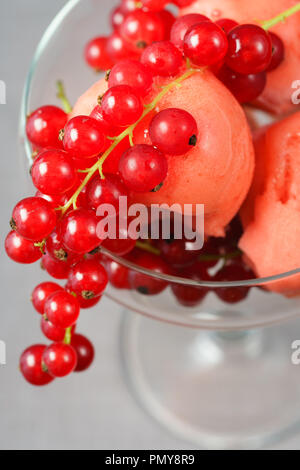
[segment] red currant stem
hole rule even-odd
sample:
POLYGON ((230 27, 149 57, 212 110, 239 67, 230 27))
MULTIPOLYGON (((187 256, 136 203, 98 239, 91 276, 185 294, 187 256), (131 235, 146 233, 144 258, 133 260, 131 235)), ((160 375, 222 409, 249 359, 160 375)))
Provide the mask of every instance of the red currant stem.
POLYGON ((77 209, 76 203, 77 199, 81 192, 92 177, 98 170, 103 180, 105 178, 102 169, 104 162, 111 153, 125 138, 129 137, 129 142, 137 125, 150 113, 155 109, 160 101, 169 91, 178 86, 185 80, 197 72, 201 71, 201 69, 187 69, 182 75, 171 82, 166 86, 163 89, 155 98, 152 102, 146 105, 144 111, 139 119, 133 124, 124 130, 123 132, 113 139, 113 143, 111 145, 104 153, 101 157, 92 167, 85 171, 87 174, 81 184, 73 195, 65 205, 60 208, 63 216, 72 204, 74 209, 77 209))
POLYGON ((269 20, 265 21, 262 22, 262 28, 266 30, 268 30, 277 24, 285 21, 285 19, 300 11, 300 2, 297 3, 297 4, 292 7, 281 13, 275 17, 269 20))
POLYGON ((58 80, 56 84, 57 88, 57 98, 61 101, 62 105, 64 111, 68 114, 72 111, 72 107, 66 95, 64 85, 62 81, 60 80, 58 80))
POLYGON ((71 334, 72 330, 72 327, 70 327, 66 329, 64 340, 64 344, 70 345, 69 344, 71 343, 72 333, 71 334))
POLYGON ((46 242, 46 239, 45 239, 40 242, 38 242, 34 243, 34 246, 38 247, 43 255, 45 254, 45 250, 44 250, 46 242))

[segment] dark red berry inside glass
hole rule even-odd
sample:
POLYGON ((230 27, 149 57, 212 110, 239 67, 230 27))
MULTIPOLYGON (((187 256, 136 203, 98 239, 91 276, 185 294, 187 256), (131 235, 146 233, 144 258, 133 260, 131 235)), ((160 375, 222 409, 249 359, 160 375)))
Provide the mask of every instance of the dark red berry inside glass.
POLYGON ((76 367, 77 363, 77 357, 76 353, 74 349, 71 345, 60 343, 54 343, 45 349, 42 356, 43 363, 47 369, 50 375, 54 377, 64 377, 68 375, 73 372, 76 367))
POLYGON ((111 24, 113 29, 118 29, 123 22, 126 16, 122 10, 121 6, 117 7, 112 11, 110 19, 111 19, 111 24))
POLYGON ((71 268, 69 273, 68 282, 68 288, 73 292, 79 296, 81 296, 86 299, 88 299, 100 296, 106 288, 108 281, 108 277, 106 272, 102 265, 98 261, 94 260, 83 260, 71 268))
POLYGON ((31 197, 21 200, 15 207, 12 216, 12 225, 22 237, 32 241, 39 241, 49 236, 54 229, 57 221, 56 213, 52 205, 44 199, 37 197, 31 197))
POLYGON ((47 271, 48 274, 55 279, 65 279, 68 277, 69 269, 69 265, 64 261, 56 259, 51 256, 47 253, 42 257, 41 266, 42 268, 47 271))
POLYGON ((125 85, 120 85, 110 88, 104 95, 101 104, 104 119, 115 126, 126 127, 136 122, 141 117, 143 110, 141 99, 132 87, 125 85))
POLYGON ((110 88, 119 85, 128 85, 132 87, 137 94, 143 97, 148 94, 151 89, 153 81, 153 77, 151 71, 140 62, 132 59, 128 59, 119 62, 114 66, 110 72, 108 84, 110 88))
POLYGON ((48 254, 57 261, 63 261, 67 266, 71 266, 77 262, 82 258, 82 255, 67 250, 63 244, 62 239, 60 227, 58 226, 51 234, 47 239, 45 246, 47 253, 48 254))
POLYGON ((128 149, 122 156, 119 163, 119 171, 126 186, 131 190, 138 192, 145 192, 153 190, 164 181, 167 175, 168 169, 167 159, 161 151, 149 145, 141 144, 128 149))
POLYGON ((76 253, 83 254, 91 251, 100 245, 101 241, 97 235, 97 228, 98 220, 94 211, 82 209, 74 210, 67 214, 62 221, 61 226, 61 232, 62 240, 66 248, 76 253))
POLYGON ((79 316, 80 310, 79 302, 74 296, 67 292, 63 290, 56 292, 47 298, 45 305, 45 314, 47 319, 56 326, 63 328, 67 328, 75 324, 79 316))
POLYGON ((41 319, 41 330, 45 337, 52 341, 58 342, 62 342, 64 340, 66 331, 65 329, 55 326, 48 320, 46 320, 43 316, 41 319))
MULTIPOLYGON (((171 287, 174 295, 179 303, 184 306, 191 307, 196 306, 203 301, 210 289, 206 287, 195 287, 187 285, 179 284, 172 284, 171 287)), ((204 269, 203 272, 194 272, 189 269, 187 269, 177 274, 181 277, 191 279, 197 281, 205 281, 211 280, 209 276, 204 269)))
MULTIPOLYGON (((155 295, 161 293, 168 286, 168 282, 163 280, 154 278, 150 275, 144 274, 134 270, 129 271, 129 283, 132 289, 136 290, 140 293, 144 295, 155 295)), ((139 266, 159 274, 169 274, 171 273, 170 269, 166 263, 158 256, 147 253, 140 253, 133 261, 139 266)))
POLYGON ((107 43, 107 52, 113 61, 116 63, 121 60, 129 58, 132 58, 132 54, 136 57, 133 58, 138 58, 141 52, 141 50, 140 49, 138 54, 133 54, 125 40, 123 39, 118 31, 114 31, 108 38, 107 43))
POLYGON ((131 237, 128 230, 129 222, 125 218, 124 220, 117 218, 116 221, 116 233, 110 234, 108 231, 108 237, 106 237, 102 244, 102 247, 119 256, 124 256, 132 251, 136 244, 136 239, 131 237))
POLYGON ((152 120, 149 127, 149 135, 153 145, 166 154, 173 155, 181 155, 186 153, 194 147, 197 143, 198 131, 197 124, 193 116, 185 110, 176 108, 168 108, 158 113, 152 120))
POLYGON ((120 197, 124 197, 128 195, 127 189, 126 188, 118 176, 111 174, 112 175, 106 174, 105 179, 101 179, 100 176, 97 176, 91 180, 87 186, 86 198, 88 207, 96 210, 100 204, 108 204, 113 205, 117 212, 119 211, 119 203, 120 197))
POLYGON ((170 37, 172 43, 182 51, 183 51, 183 46, 184 38, 188 30, 194 25, 205 21, 210 22, 210 19, 203 15, 199 14, 188 14, 177 19, 173 25, 171 30, 170 37))
POLYGON ((62 143, 59 139, 59 132, 65 125, 67 121, 67 114, 59 108, 55 106, 42 106, 35 111, 27 118, 26 129, 27 136, 31 143, 39 149, 42 149, 47 147, 58 148, 62 148, 62 143))
POLYGON ((158 11, 163 9, 169 1, 170 0, 141 0, 141 3, 144 8, 150 11, 158 11))
POLYGON ((92 344, 89 339, 82 335, 77 333, 72 335, 71 344, 75 351, 77 356, 77 364, 74 370, 76 372, 81 372, 88 369, 91 365, 94 359, 95 353, 94 348, 92 344))
POLYGON ((138 50, 143 49, 155 41, 163 40, 165 34, 163 21, 161 19, 156 13, 138 9, 128 14, 124 21, 120 27, 120 34, 133 50, 138 50))
POLYGON ((184 55, 189 58, 193 64, 200 66, 209 66, 217 63, 223 60, 226 55, 228 47, 228 43, 226 33, 217 25, 211 22, 206 21, 193 26, 188 30, 184 38, 184 55))
POLYGON ((76 180, 76 172, 70 156, 65 152, 61 150, 46 150, 39 155, 34 161, 31 172, 33 183, 38 190, 45 194, 54 195, 59 195, 64 193, 71 189, 74 185, 76 180))
POLYGON ((228 51, 226 60, 226 64, 235 71, 242 74, 256 74, 266 70, 270 64, 272 56, 272 43, 269 34, 262 28, 253 24, 247 24, 238 26, 231 30, 228 36, 228 51))
POLYGON ((159 240, 157 245, 160 251, 160 255, 163 260, 168 264, 174 268, 183 268, 192 264, 197 257, 201 252, 201 250, 195 250, 193 242, 185 239, 172 239, 168 240, 159 240))
POLYGON ((107 52, 107 37, 96 37, 90 41, 87 45, 85 49, 85 59, 88 65, 94 69, 98 71, 110 69, 112 67, 113 63, 107 52))
POLYGON ((277 68, 283 62, 285 54, 285 49, 284 44, 280 37, 274 33, 269 31, 269 35, 271 39, 272 45, 272 56, 271 61, 267 69, 267 73, 277 68))
POLYGON ((49 296, 56 292, 63 289, 62 288, 61 286, 55 283, 51 282, 43 282, 36 286, 32 293, 31 299, 34 307, 36 311, 42 315, 44 314, 45 304, 46 301, 49 296))
POLYGON ((13 230, 7 236, 5 240, 5 250, 7 255, 15 262, 23 264, 30 264, 35 262, 42 257, 42 253, 39 247, 35 246, 33 242, 26 239, 13 230))
POLYGON ((73 156, 77 158, 90 158, 99 155, 104 148, 105 140, 104 132, 100 122, 88 116, 76 116, 69 121, 65 127, 63 142, 65 150, 73 156))
POLYGON ((238 26, 238 23, 235 21, 231 19, 225 18, 223 18, 215 22, 218 26, 222 28, 225 33, 228 34, 234 27, 238 26))
MULTIPOLYGON (((248 280, 253 277, 253 273, 246 268, 243 264, 236 261, 229 264, 220 270, 215 276, 214 281, 223 282, 230 282, 235 281, 248 280)), ((215 288, 215 292, 220 299, 227 303, 236 303, 241 301, 245 299, 249 292, 250 288, 247 286, 241 286, 237 287, 227 287, 215 288)))
POLYGON ((265 71, 258 74, 253 74, 245 75, 235 72, 225 65, 224 65, 218 73, 218 77, 223 83, 231 92, 241 104, 253 101, 262 93, 266 85, 267 77, 265 71))
POLYGON ((33 385, 37 386, 41 386, 46 385, 52 381, 53 377, 49 373, 44 371, 42 367, 42 357, 45 350, 47 346, 38 344, 30 347, 25 350, 22 354, 20 358, 20 370, 27 382, 33 385))
POLYGON ((115 261, 108 258, 105 261, 105 267, 107 271, 110 284, 114 287, 118 289, 128 289, 130 288, 128 276, 129 276, 129 272, 128 268, 115 261))
POLYGON ((169 41, 159 41, 161 42, 156 42, 148 46, 143 52, 141 57, 141 61, 148 69, 152 71, 153 75, 164 76, 168 77, 171 76, 176 75, 179 71, 183 64, 183 59, 182 55, 178 49, 169 41))

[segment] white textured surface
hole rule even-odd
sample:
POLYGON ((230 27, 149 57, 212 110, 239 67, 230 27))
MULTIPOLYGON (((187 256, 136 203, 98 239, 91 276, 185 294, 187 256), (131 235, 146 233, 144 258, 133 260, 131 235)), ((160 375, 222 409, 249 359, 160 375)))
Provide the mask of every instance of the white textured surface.
MULTIPOLYGON (((43 341, 39 329, 39 317, 34 312, 29 301, 29 296, 32 289, 44 276, 37 266, 25 267, 13 264, 4 256, 3 247, 0 251, 1 261, 1 299, 0 338, 7 343, 7 366, 0 366, 0 449, 155 449, 187 448, 186 444, 179 442, 163 430, 140 409, 128 391, 124 381, 119 359, 118 338, 121 316, 120 307, 105 299, 99 308, 83 312, 78 329, 91 338, 96 347, 97 359, 93 368, 87 373, 56 382, 46 389, 36 389, 26 385, 18 371, 18 358, 21 351, 31 343, 43 341)), ((0 105, 1 158, 0 183, 1 247, 7 231, 11 210, 16 201, 26 195, 24 177, 17 137, 18 129, 18 118, 22 89, 30 61, 37 43, 48 23, 65 2, 61 0, 46 2, 35 0, 14 0, 9 2, 2 0, 0 8, 0 35, 1 79, 7 83, 7 105, 0 105)), ((299 439, 296 435, 294 440, 282 444, 276 448, 300 448, 299 439)))

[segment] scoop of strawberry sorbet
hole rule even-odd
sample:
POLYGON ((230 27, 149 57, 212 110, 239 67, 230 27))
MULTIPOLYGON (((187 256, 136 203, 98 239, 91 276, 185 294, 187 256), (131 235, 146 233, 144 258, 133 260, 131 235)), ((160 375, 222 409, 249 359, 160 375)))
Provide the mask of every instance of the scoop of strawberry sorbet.
MULTIPOLYGON (((259 132, 255 141, 256 157, 256 167, 253 183, 246 201, 241 211, 241 216, 245 231, 240 241, 239 245, 254 270, 259 277, 263 277, 280 274, 300 268, 300 253, 299 248, 300 230, 300 112, 299 112, 264 130, 259 132)), ((269 284, 268 289, 290 296, 300 294, 300 274, 269 284)))
MULTIPOLYGON (((267 79, 267 85, 264 92, 257 101, 257 105, 275 114, 287 114, 296 109, 291 100, 292 93, 296 91, 290 87, 294 81, 299 79, 300 73, 300 50, 298 46, 300 37, 300 11, 270 29, 270 30, 280 36, 284 43, 285 47, 285 58, 281 65, 276 69, 268 74, 267 79)), ((183 15, 190 13, 200 13, 206 15, 215 21, 221 18, 230 18, 235 20, 240 23, 257 23, 260 21, 269 20, 297 3, 295 0, 262 0, 258 1, 240 0, 197 0, 188 7, 181 10, 180 14, 183 15)))
MULTIPOLYGON (((156 108, 156 112, 168 108, 180 108, 186 110, 195 118, 198 128, 198 138, 197 145, 190 150, 187 154, 178 156, 168 155, 168 174, 161 189, 156 192, 142 193, 136 194, 131 192, 131 202, 143 203, 148 206, 152 204, 180 204, 183 209, 183 204, 193 204, 193 211, 196 212, 196 204, 204 204, 205 217, 204 226, 206 236, 223 236, 227 225, 240 209, 250 187, 254 170, 254 152, 252 140, 245 115, 241 107, 227 89, 215 77, 209 70, 197 72, 182 82, 180 87, 174 88, 165 95, 156 108)), ((78 101, 74 108, 72 116, 80 114, 89 114, 97 103, 97 96, 105 90, 106 82, 100 81, 84 94, 78 101)), ((136 129, 134 135, 134 144, 144 143, 151 144, 148 134, 149 123, 154 114, 149 114, 136 129)), ((160 80, 157 84, 150 101, 167 82, 160 80)))

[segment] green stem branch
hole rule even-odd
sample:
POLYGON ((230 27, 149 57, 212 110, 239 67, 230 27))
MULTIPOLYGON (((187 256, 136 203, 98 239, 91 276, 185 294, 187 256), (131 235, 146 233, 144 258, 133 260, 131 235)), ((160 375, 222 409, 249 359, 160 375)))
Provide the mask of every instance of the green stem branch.
POLYGON ((70 345, 71 343, 72 333, 71 335, 72 329, 72 327, 70 327, 66 329, 64 340, 64 344, 70 345))
POLYGON ((64 111, 68 114, 72 111, 72 107, 66 95, 66 94, 63 82, 59 80, 56 85, 57 85, 57 98, 61 101, 64 111))

